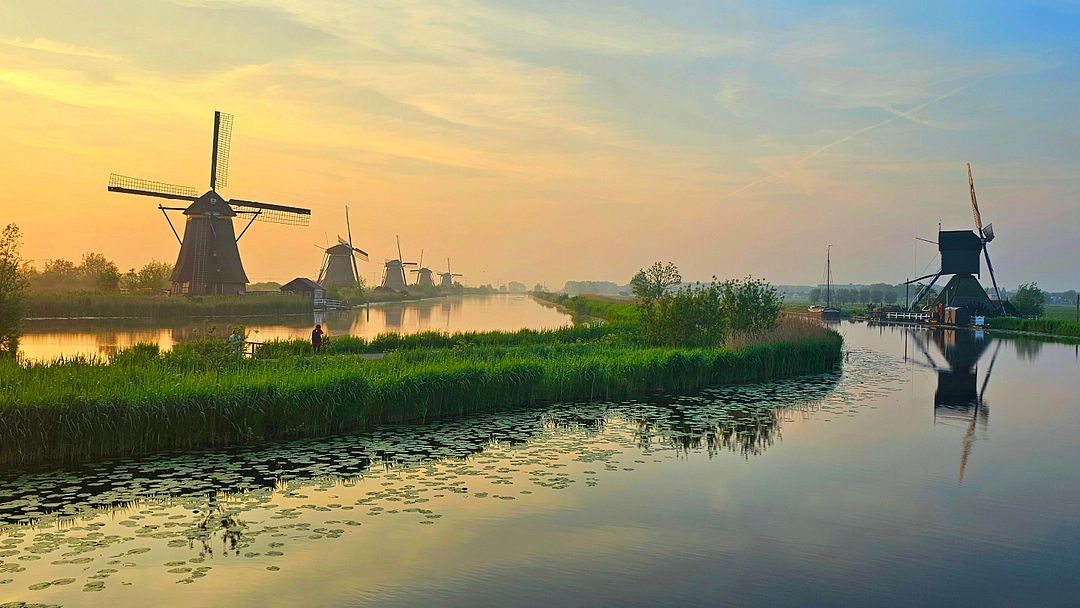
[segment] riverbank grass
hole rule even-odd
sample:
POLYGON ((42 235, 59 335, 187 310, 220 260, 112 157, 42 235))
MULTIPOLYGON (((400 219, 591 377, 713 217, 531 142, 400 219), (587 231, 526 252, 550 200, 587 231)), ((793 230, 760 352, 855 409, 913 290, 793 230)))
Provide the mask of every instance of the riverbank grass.
MULTIPOLYGON (((564 401, 621 399, 656 392, 685 393, 720 384, 762 381, 827 371, 840 362, 842 337, 812 321, 788 316, 754 332, 732 330, 707 347, 660 343, 650 338, 646 319, 632 303, 578 297, 552 302, 605 319, 553 330, 504 332, 389 334, 370 339, 336 336, 322 355, 311 355, 309 342, 301 340, 270 341, 249 359, 220 337, 183 342, 164 354, 155 345, 141 345, 122 351, 108 361, 76 359, 49 363, 0 362, 0 464, 21 465, 55 461, 80 461, 166 450, 185 450, 350 432, 385 423, 420 421, 564 401)), ((717 316, 699 322, 727 323, 717 316)))

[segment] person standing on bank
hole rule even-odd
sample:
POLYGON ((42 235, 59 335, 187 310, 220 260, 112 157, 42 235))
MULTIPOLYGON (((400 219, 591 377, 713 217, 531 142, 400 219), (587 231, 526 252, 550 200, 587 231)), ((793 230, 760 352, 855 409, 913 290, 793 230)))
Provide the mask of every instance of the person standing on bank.
POLYGON ((311 333, 311 341, 314 354, 319 354, 321 351, 323 340, 324 331, 322 329, 320 324, 317 324, 311 333))

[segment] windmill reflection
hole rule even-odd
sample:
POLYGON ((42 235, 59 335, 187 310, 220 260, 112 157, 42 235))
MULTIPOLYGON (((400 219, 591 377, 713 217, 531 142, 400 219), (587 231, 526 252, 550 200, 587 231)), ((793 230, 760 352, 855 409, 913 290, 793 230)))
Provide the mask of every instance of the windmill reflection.
POLYGON ((938 329, 923 333, 909 332, 916 349, 922 356, 922 360, 906 356, 908 361, 935 371, 938 379, 934 400, 934 423, 961 423, 966 425, 959 474, 959 482, 963 483, 974 443, 977 423, 985 433, 988 424, 989 408, 984 397, 1001 345, 998 340, 981 384, 978 382, 977 365, 994 340, 982 332, 938 329), (947 362, 941 366, 929 352, 928 343, 933 343, 947 362))

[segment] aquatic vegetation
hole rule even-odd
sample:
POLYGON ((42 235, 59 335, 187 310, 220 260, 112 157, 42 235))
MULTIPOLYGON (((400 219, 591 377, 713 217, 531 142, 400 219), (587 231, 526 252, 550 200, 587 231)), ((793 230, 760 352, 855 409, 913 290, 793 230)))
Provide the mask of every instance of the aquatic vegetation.
POLYGON ((422 421, 557 401, 619 398, 656 391, 686 392, 717 384, 759 381, 828 370, 839 362, 841 337, 822 328, 813 339, 747 345, 740 349, 687 349, 634 347, 606 341, 512 345, 475 345, 430 349, 403 349, 376 361, 353 356, 285 356, 270 360, 236 360, 209 368, 183 352, 154 356, 148 348, 111 364, 79 359, 48 364, 0 363, 0 463, 83 460, 118 455, 333 434, 361 429, 383 422, 422 421))

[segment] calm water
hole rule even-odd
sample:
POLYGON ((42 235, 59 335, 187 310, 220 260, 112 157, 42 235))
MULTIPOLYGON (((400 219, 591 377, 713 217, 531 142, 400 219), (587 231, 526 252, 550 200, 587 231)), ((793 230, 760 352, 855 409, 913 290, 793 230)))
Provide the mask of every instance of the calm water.
POLYGON ((415 302, 379 304, 365 310, 322 312, 309 315, 293 315, 226 318, 177 322, 140 320, 49 320, 29 321, 20 344, 20 355, 26 359, 44 361, 80 355, 109 357, 117 351, 138 343, 156 343, 165 351, 175 344, 200 335, 212 328, 226 336, 233 325, 246 325, 251 341, 264 341, 280 338, 307 338, 315 323, 320 323, 331 335, 352 335, 370 338, 386 332, 411 333, 432 330, 449 332, 556 328, 568 324, 571 318, 551 307, 538 306, 529 296, 504 294, 488 296, 458 296, 415 302))
POLYGON ((1080 352, 1073 346, 994 339, 985 335, 844 325, 848 353, 841 373, 633 402, 574 404, 411 427, 387 427, 362 435, 276 445, 260 449, 109 462, 83 469, 7 474, 0 488, 0 600, 86 605, 385 606, 473 605, 558 606, 626 605, 911 606, 1076 606, 1080 601, 1080 442, 1080 352))

